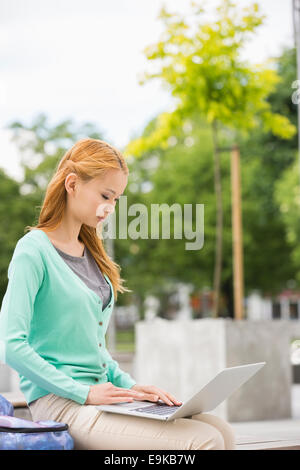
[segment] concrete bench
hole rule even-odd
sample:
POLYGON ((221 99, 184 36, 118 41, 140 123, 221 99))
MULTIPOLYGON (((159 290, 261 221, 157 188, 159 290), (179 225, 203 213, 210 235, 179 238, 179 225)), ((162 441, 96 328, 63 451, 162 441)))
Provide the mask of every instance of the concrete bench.
MULTIPOLYGON (((236 435, 236 450, 300 450, 300 419, 288 419, 286 420, 255 421, 246 422, 230 423, 235 431, 236 435)), ((32 420, 31 414, 24 396, 20 391, 18 392, 1 392, 2 395, 14 405, 14 413, 16 417, 32 420)))
POLYGON ((300 419, 285 419, 283 420, 272 420, 260 421, 240 422, 230 423, 235 431, 236 435, 236 450, 300 450, 300 419))

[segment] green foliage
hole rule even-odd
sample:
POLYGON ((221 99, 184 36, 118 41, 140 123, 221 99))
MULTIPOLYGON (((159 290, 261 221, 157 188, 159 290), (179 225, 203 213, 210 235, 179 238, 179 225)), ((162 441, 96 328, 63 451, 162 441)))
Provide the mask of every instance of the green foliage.
POLYGON ((149 135, 135 139, 127 145, 126 153, 139 156, 144 152, 159 145, 163 148, 168 148, 168 139, 174 128, 180 126, 189 116, 197 111, 209 124, 218 121, 235 132, 239 131, 246 135, 253 129, 258 126, 285 139, 292 137, 296 131, 295 126, 282 114, 273 112, 267 98, 273 92, 280 81, 280 77, 274 69, 274 61, 269 59, 269 63, 252 65, 241 60, 241 51, 245 44, 263 22, 264 16, 259 13, 259 8, 257 2, 246 8, 240 9, 233 3, 228 0, 224 0, 216 10, 216 19, 210 22, 202 19, 202 3, 192 3, 193 9, 192 19, 194 28, 190 27, 187 18, 177 14, 167 13, 165 7, 161 10, 159 18, 164 22, 164 30, 161 40, 145 49, 147 60, 159 63, 158 71, 154 73, 145 72, 140 84, 157 77, 176 99, 175 111, 162 113, 159 117, 154 131, 149 135))
POLYGON ((284 171, 281 178, 277 181, 275 189, 275 196, 277 201, 281 216, 285 223, 285 234, 287 242, 291 248, 292 254, 291 256, 295 266, 296 275, 295 276, 299 286, 300 282, 300 249, 299 245, 300 229, 300 171, 298 157, 298 155, 293 164, 284 171))
MULTIPOLYGON (((287 236, 291 222, 297 224, 298 218, 295 210, 290 209, 290 203, 286 202, 285 194, 292 194, 296 183, 298 172, 294 163, 298 145, 297 134, 288 140, 284 139, 269 132, 265 133, 259 129, 253 130, 250 137, 240 141, 242 163, 243 211, 245 278, 245 283, 248 289, 259 288, 263 291, 271 293, 277 292, 281 289, 286 287, 286 282, 290 279, 296 279, 297 266, 295 254, 293 254, 294 245, 290 243, 287 236), (286 180, 286 190, 282 189, 279 194, 278 186, 284 186, 282 179, 286 180), (294 172, 294 186, 287 175, 294 172)), ((294 48, 290 49, 285 48, 277 59, 275 68, 280 76, 280 81, 268 99, 275 114, 279 111, 284 114, 293 124, 297 124, 297 108, 291 99, 291 84, 296 78, 296 52, 294 48)))
POLYGON ((26 224, 31 223, 34 216, 34 208, 38 201, 34 195, 22 195, 20 191, 20 184, 8 176, 0 168, 0 224, 1 228, 0 233, 0 298, 1 300, 6 290, 7 282, 7 269, 15 247, 17 240, 24 235, 24 229, 26 224))
MULTIPOLYGON (((159 17, 165 25, 161 40, 145 49, 146 58, 157 65, 155 73, 145 73, 140 83, 157 78, 174 98, 173 111, 161 113, 147 128, 142 136, 132 140, 126 147, 125 153, 142 159, 152 152, 163 154, 160 169, 163 174, 162 178, 169 191, 160 190, 160 200, 167 201, 171 188, 184 188, 183 193, 191 202, 195 203, 195 187, 190 185, 189 168, 196 168, 195 172, 201 182, 199 165, 195 165, 190 151, 183 147, 171 148, 174 138, 181 135, 181 130, 197 115, 201 121, 202 130, 218 122, 219 134, 216 144, 221 148, 228 147, 233 143, 239 143, 241 148, 245 263, 245 291, 255 287, 272 293, 281 288, 289 277, 293 276, 293 265, 290 255, 290 248, 284 238, 284 221, 281 217, 273 218, 278 208, 274 196, 274 183, 291 159, 289 149, 294 148, 296 133, 294 110, 290 108, 286 91, 292 85, 288 81, 294 70, 293 53, 285 52, 280 60, 270 59, 262 64, 250 64, 241 59, 243 47, 263 22, 257 2, 242 10, 229 0, 224 0, 216 10, 216 19, 210 22, 203 18, 204 2, 192 2, 192 22, 182 15, 169 13, 163 8, 159 17), (169 151, 173 154, 172 162, 167 167, 162 166, 168 159, 169 151), (174 171, 177 176, 176 185, 171 175, 174 171), (265 150, 264 143, 269 144, 265 150), (184 164, 179 168, 182 159, 184 164), (245 161, 249 167, 243 166, 245 161)), ((185 263, 185 270, 176 270, 176 262, 180 258, 178 245, 176 251, 172 244, 158 252, 158 259, 166 262, 160 264, 166 274, 171 261, 172 275, 187 280, 192 278, 201 285, 211 279, 213 244, 216 230, 213 225, 216 203, 212 195, 213 189, 212 181, 208 192, 202 195, 209 215, 205 220, 205 234, 209 230, 210 237, 201 253, 194 254, 194 264, 187 253, 180 261, 185 263), (204 267, 205 276, 199 276, 199 269, 190 269, 190 265, 204 267), (176 261, 167 260, 167 250, 176 253, 176 261)), ((223 219, 225 224, 222 231, 223 247, 222 283, 228 298, 232 298, 231 202, 230 197, 229 154, 223 153, 221 158, 223 219)), ((195 151, 200 159, 204 157, 203 146, 195 144, 195 151)), ((207 173, 212 176, 212 159, 207 173)), ((174 192, 172 203, 179 199, 174 192)), ((151 245, 151 254, 157 252, 151 245)))

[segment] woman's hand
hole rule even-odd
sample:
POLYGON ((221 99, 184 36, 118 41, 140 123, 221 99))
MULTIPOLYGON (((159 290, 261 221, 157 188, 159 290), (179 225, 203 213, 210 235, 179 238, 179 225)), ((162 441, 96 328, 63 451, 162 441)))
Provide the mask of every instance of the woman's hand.
POLYGON ((139 398, 139 400, 147 400, 156 402, 160 398, 167 404, 171 406, 175 405, 179 406, 183 403, 179 401, 169 393, 160 389, 157 387, 150 385, 140 385, 136 384, 130 388, 132 389, 130 390, 135 390, 142 393, 143 394, 143 398, 139 398))
POLYGON ((138 391, 114 386, 111 382, 107 382, 103 384, 94 385, 90 386, 90 390, 88 396, 86 400, 85 405, 95 405, 110 404, 122 402, 133 402, 133 399, 141 400, 144 395, 143 393, 139 393, 138 391))

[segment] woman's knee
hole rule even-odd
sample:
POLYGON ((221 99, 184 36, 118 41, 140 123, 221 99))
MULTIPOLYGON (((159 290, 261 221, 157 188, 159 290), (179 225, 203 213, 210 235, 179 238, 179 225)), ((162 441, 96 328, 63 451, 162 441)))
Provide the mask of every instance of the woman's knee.
POLYGON ((216 433, 212 436, 212 446, 213 444, 212 450, 225 450, 225 443, 223 435, 218 429, 216 429, 216 433))
POLYGON ((236 448, 236 435, 234 429, 232 425, 226 421, 223 420, 223 426, 224 427, 220 428, 223 433, 224 440, 225 442, 225 446, 226 450, 235 450, 236 448))
POLYGON ((236 437, 234 429, 232 425, 222 418, 218 416, 206 413, 202 413, 204 414, 194 415, 192 419, 197 419, 200 421, 205 422, 213 426, 218 429, 221 434, 223 435, 223 439, 225 443, 225 450, 232 450, 236 449, 235 441, 236 437))
POLYGON ((225 443, 223 435, 218 429, 208 424, 206 426, 206 438, 204 439, 202 438, 204 437, 195 439, 193 443, 192 450, 225 450, 225 443))

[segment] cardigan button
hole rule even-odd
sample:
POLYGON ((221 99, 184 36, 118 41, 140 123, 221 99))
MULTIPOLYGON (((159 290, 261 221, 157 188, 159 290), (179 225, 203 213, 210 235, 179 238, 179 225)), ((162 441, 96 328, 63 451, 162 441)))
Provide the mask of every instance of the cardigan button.
POLYGON ((103 344, 99 343, 99 347, 103 346, 101 345, 103 344))
POLYGON ((100 380, 97 378, 95 378, 95 381, 98 382, 100 380))
POLYGON ((100 320, 99 325, 102 325, 104 323, 101 321, 100 320))
POLYGON ((101 365, 104 367, 106 367, 106 364, 104 363, 101 365))

